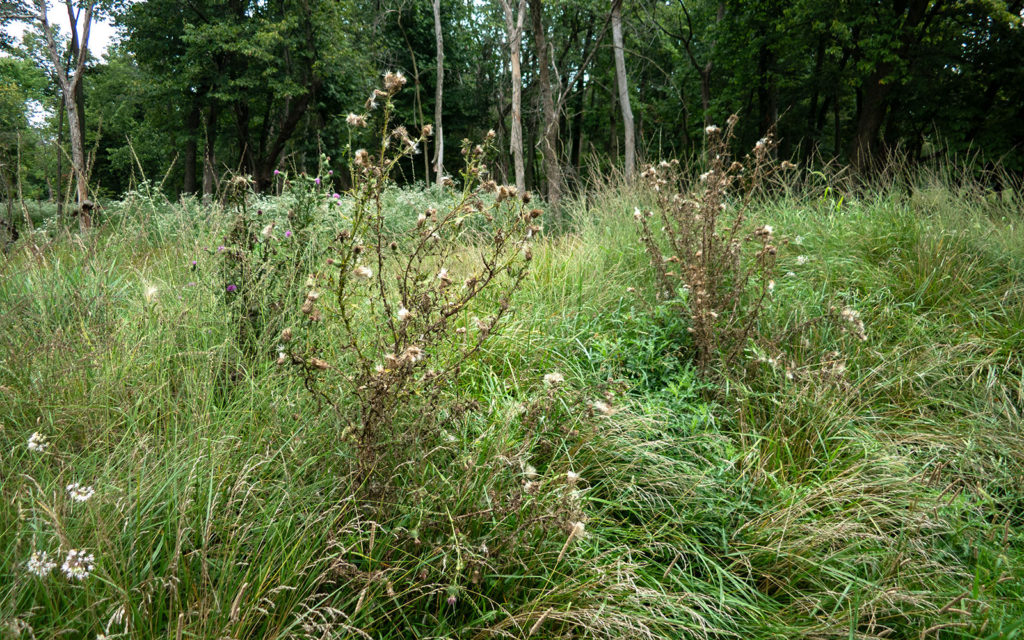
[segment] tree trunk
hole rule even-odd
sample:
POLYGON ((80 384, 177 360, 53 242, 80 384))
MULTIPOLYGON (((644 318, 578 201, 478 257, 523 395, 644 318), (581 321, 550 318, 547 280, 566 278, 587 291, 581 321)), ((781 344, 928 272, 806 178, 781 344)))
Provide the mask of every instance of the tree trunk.
POLYGON ((615 65, 618 93, 618 100, 621 110, 624 128, 625 160, 625 176, 627 180, 631 179, 635 170, 635 138, 633 114, 631 109, 624 58, 624 51, 621 12, 621 0, 613 0, 612 11, 612 27, 615 65))
POLYGON ((868 168, 880 150, 878 142, 878 136, 886 114, 892 84, 882 82, 891 71, 891 65, 883 63, 871 74, 862 87, 855 132, 850 145, 850 159, 855 168, 862 170, 868 168))
POLYGON ((556 112, 552 90, 548 60, 549 53, 543 16, 543 0, 530 0, 535 45, 538 52, 538 79, 540 86, 544 128, 541 142, 545 173, 547 181, 547 200, 550 206, 556 209, 560 201, 563 188, 563 181, 559 155, 559 124, 556 112))
POLYGON ((207 204, 212 201, 217 180, 216 176, 215 147, 218 112, 217 105, 211 104, 208 109, 205 127, 204 162, 203 185, 203 201, 207 204))
POLYGON ((197 165, 196 158, 198 147, 198 133, 200 122, 200 112, 198 106, 193 105, 188 114, 185 121, 186 136, 184 156, 184 176, 182 194, 193 194, 196 190, 196 173, 197 165))
POLYGON ((523 152, 522 115, 521 111, 522 93, 521 62, 520 58, 522 33, 525 16, 526 0, 519 0, 518 9, 514 11, 511 4, 511 0, 501 0, 505 20, 510 52, 510 65, 512 90, 510 151, 513 157, 514 170, 517 190, 521 193, 526 191, 523 152))
POLYGON ((443 159, 444 153, 442 112, 443 104, 444 56, 442 26, 440 12, 440 0, 433 0, 433 9, 436 46, 436 82, 434 128, 435 151, 434 158, 434 168, 437 186, 442 186, 444 173, 443 166, 443 159))
POLYGON ((72 38, 72 61, 73 71, 69 74, 58 51, 53 32, 48 20, 46 0, 35 0, 38 20, 45 37, 50 60, 54 67, 57 80, 60 87, 69 127, 73 170, 75 177, 77 201, 81 210, 80 226, 87 227, 91 224, 85 211, 88 198, 88 190, 84 132, 84 107, 81 98, 82 77, 88 54, 88 44, 94 2, 87 3, 84 10, 83 23, 79 36, 78 17, 73 10, 70 0, 66 0, 72 38))

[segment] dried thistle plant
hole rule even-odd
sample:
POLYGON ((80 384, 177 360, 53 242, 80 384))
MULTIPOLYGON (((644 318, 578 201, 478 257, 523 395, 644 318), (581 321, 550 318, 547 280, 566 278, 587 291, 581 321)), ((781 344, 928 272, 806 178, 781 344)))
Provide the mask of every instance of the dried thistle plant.
POLYGON ((527 209, 529 194, 516 194, 513 187, 499 187, 488 179, 484 146, 463 142, 465 166, 455 204, 442 210, 426 208, 409 228, 396 230, 388 221, 382 195, 398 162, 415 153, 431 131, 425 128, 414 138, 405 127, 394 125, 392 99, 404 83, 388 76, 383 90, 374 90, 372 112, 347 118, 354 127, 375 119, 380 131, 379 146, 372 152, 361 148, 352 155, 353 185, 336 209, 342 223, 323 263, 309 275, 304 287, 292 293, 301 307, 301 322, 282 333, 279 361, 297 370, 309 392, 335 416, 342 438, 354 445, 362 472, 379 472, 369 487, 378 491, 389 485, 389 464, 377 465, 384 457, 408 459, 430 447, 445 429, 475 405, 461 396, 455 383, 468 360, 474 359, 511 311, 511 297, 524 279, 531 256, 529 241, 538 232, 540 211, 527 209))
POLYGON ((757 142, 753 150, 741 159, 734 159, 730 151, 738 116, 732 115, 723 130, 714 125, 706 127, 708 168, 693 188, 675 160, 646 167, 641 176, 656 196, 656 211, 634 210, 634 217, 639 226, 641 239, 651 259, 660 300, 680 305, 690 316, 698 366, 707 373, 718 364, 727 368, 735 363, 755 329, 758 317, 773 292, 778 243, 772 226, 752 224, 748 216, 750 204, 766 178, 777 169, 770 159, 775 143, 771 133, 757 142), (656 218, 660 221, 662 234, 654 231, 652 222, 656 218))

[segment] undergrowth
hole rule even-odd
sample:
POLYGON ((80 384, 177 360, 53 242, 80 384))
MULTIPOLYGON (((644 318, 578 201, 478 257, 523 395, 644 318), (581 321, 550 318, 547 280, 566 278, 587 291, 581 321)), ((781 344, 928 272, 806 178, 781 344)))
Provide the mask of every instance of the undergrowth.
MULTIPOLYGON (((538 236, 505 322, 460 369, 456 401, 473 408, 444 423, 412 462, 391 470, 389 492, 368 492, 354 445, 339 434, 338 407, 318 403, 303 378, 276 364, 280 323, 254 348, 247 347, 226 297, 222 246, 238 214, 231 205, 172 204, 142 193, 108 209, 108 224, 83 236, 23 239, 0 261, 0 429, 0 637, 117 638, 1011 638, 1024 636, 1024 279, 1024 235, 1018 210, 937 178, 922 174, 904 186, 844 191, 796 188, 755 199, 746 214, 790 242, 776 260, 773 293, 757 318, 757 332, 779 338, 779 353, 748 349, 740 358, 743 375, 712 379, 699 374, 689 319, 654 294, 657 285, 632 225, 633 211, 656 206, 649 191, 610 186, 565 209, 556 232, 538 236), (839 325, 806 321, 846 306, 859 310, 867 340, 853 340, 839 325)), ((384 190, 383 205, 398 229, 415 230, 416 210, 451 208, 452 192, 384 190)), ((248 200, 272 231, 281 243, 296 195, 248 200)), ((450 260, 470 264, 490 239, 474 231, 453 244, 450 260)), ((314 211, 312 226, 329 225, 350 202, 314 211)), ((341 353, 342 334, 322 331, 318 349, 341 353)), ((476 316, 496 312, 501 299, 484 297, 476 316)), ((421 419, 395 412, 395 430, 421 419)), ((330 252, 334 228, 314 247, 330 252)))

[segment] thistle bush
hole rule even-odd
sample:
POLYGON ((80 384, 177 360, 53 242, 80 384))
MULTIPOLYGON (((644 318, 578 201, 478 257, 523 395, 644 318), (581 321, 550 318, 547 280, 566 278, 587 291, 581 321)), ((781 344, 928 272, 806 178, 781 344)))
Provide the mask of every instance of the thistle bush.
POLYGON ((530 240, 539 230, 539 210, 528 210, 529 195, 490 180, 485 162, 487 147, 464 141, 461 149, 465 164, 458 190, 449 178, 445 187, 453 190, 453 204, 440 210, 431 207, 417 213, 414 226, 389 225, 383 197, 399 160, 418 151, 419 144, 431 133, 428 125, 414 139, 405 127, 393 124, 393 98, 405 81, 399 74, 389 74, 367 103, 369 114, 348 116, 350 127, 380 126, 379 146, 372 152, 361 148, 352 154, 352 187, 343 195, 351 208, 335 207, 341 226, 326 251, 326 257, 292 293, 301 310, 300 321, 282 331, 278 363, 290 365, 320 406, 330 409, 341 439, 355 448, 360 469, 374 477, 367 487, 374 494, 393 484, 390 473, 395 463, 423 455, 474 406, 459 397, 457 381, 466 364, 478 355, 481 346, 495 334, 512 309, 512 297, 526 275, 531 256, 530 240))

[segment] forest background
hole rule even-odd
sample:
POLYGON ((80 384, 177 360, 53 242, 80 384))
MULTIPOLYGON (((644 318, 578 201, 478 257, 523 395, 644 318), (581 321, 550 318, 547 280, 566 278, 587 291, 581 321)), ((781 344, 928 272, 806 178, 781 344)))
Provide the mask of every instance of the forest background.
POLYGON ((638 161, 694 157, 702 148, 704 127, 739 113, 738 144, 747 148, 772 129, 780 155, 810 170, 827 162, 850 164, 863 173, 895 153, 915 163, 969 156, 977 168, 1024 169, 1024 53, 1023 2, 926 0, 814 2, 516 0, 352 0, 69 2, 48 8, 53 43, 46 39, 37 2, 0 2, 4 31, 0 46, 0 185, 7 199, 75 201, 74 168, 81 163, 86 185, 76 199, 116 196, 147 179, 169 195, 215 192, 227 174, 251 174, 259 191, 272 187, 274 170, 316 171, 321 153, 329 157, 339 189, 345 189, 352 150, 370 143, 345 125, 348 112, 361 112, 379 75, 388 69, 404 72, 412 89, 397 97, 398 120, 413 128, 432 123, 438 132, 395 176, 400 183, 437 182, 439 145, 447 145, 449 157, 440 159, 441 176, 448 173, 460 141, 494 129, 501 154, 492 167, 500 179, 545 196, 551 203, 612 166, 631 174, 638 161), (100 21, 115 25, 117 37, 102 55, 89 54, 86 30, 100 21), (67 111, 60 77, 71 89, 76 113, 67 111))

